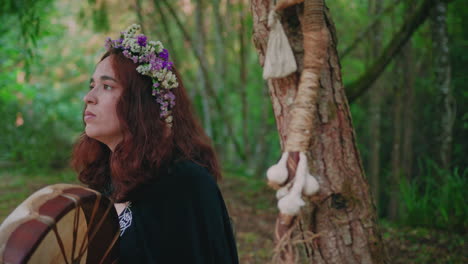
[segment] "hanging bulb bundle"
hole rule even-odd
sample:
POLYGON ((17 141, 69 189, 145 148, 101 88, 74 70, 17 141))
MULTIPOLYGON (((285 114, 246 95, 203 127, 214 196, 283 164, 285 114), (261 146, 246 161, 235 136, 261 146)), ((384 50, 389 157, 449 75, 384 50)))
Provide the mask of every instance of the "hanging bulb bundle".
MULTIPOLYGON (((278 189, 276 196, 278 200, 278 207, 281 213, 283 214, 292 216, 297 215, 301 207, 305 205, 305 203, 302 198, 302 194, 309 196, 313 195, 319 191, 319 185, 316 179, 309 172, 307 157, 305 152, 299 152, 299 160, 295 176, 292 182, 278 189)), ((267 172, 267 176, 269 180, 269 185, 272 185, 272 180, 276 184, 280 185, 284 183, 288 177, 288 173, 286 161, 288 157, 289 152, 284 152, 279 162, 271 167, 267 172)))

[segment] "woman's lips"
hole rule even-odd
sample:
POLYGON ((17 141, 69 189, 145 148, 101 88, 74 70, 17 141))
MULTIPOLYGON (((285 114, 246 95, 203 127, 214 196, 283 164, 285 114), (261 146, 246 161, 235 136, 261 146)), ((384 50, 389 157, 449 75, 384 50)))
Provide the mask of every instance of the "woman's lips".
POLYGON ((89 120, 96 117, 96 115, 95 115, 91 112, 90 111, 86 111, 84 115, 84 121, 88 121, 89 120))

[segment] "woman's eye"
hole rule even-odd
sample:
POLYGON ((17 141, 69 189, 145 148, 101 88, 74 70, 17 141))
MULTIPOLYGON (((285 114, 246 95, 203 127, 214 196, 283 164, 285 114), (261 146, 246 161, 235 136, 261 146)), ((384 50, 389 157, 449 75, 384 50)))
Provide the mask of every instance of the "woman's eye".
POLYGON ((110 90, 113 88, 111 86, 104 84, 104 86, 103 86, 105 90, 110 90))
POLYGON ((95 87, 91 85, 89 87, 90 91, 91 90, 95 87))

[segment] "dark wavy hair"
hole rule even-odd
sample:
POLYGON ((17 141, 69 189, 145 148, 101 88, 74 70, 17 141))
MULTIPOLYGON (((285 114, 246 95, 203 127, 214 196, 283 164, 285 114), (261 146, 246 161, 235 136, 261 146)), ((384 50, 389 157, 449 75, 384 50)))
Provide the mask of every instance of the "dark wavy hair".
POLYGON ((175 67, 171 70, 176 74, 179 86, 172 91, 176 97, 176 104, 172 111, 173 121, 170 129, 160 117, 159 105, 151 94, 152 81, 150 77, 139 74, 136 70, 137 65, 123 55, 120 49, 111 49, 102 56, 101 61, 107 57, 111 56, 111 64, 117 79, 123 87, 123 92, 117 103, 116 110, 122 129, 123 139, 115 148, 113 153, 105 144, 89 137, 84 133, 80 136, 73 150, 71 162, 73 169, 77 171, 79 180, 91 188, 108 194, 114 200, 120 202, 136 199, 139 188, 145 183, 165 173, 172 163, 182 160, 190 160, 204 167, 219 181, 221 175, 218 160, 208 138, 194 114, 190 100, 185 89, 180 76, 175 67))

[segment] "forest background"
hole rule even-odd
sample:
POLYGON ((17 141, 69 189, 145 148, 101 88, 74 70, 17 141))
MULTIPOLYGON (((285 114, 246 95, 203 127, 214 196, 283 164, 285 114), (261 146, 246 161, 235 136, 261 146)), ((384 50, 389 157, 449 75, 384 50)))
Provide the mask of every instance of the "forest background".
MULTIPOLYGON (((75 175, 67 167, 73 144, 82 131, 83 97, 87 91, 89 79, 104 49, 103 44, 106 37, 116 38, 131 23, 141 23, 144 33, 163 42, 180 70, 197 112, 221 159, 225 175, 226 199, 235 218, 260 219, 268 212, 264 222, 268 222, 275 211, 274 192, 265 187, 265 170, 279 158, 281 151, 272 106, 252 38, 253 25, 248 0, 134 0, 69 1, 59 0, 1 0, 0 9, 0 220, 33 191, 44 185, 60 182, 75 182, 75 175), (240 210, 242 201, 251 209, 240 210)), ((468 206, 466 202, 468 150, 468 80, 466 68, 468 64, 468 8, 463 0, 450 2, 446 14, 447 43, 441 43, 437 33, 442 27, 434 14, 430 15, 372 85, 362 94, 349 98, 359 149, 387 241, 401 241, 396 247, 418 257, 406 263, 421 263, 437 254, 443 255, 443 263, 466 263, 468 253, 463 253, 468 227, 468 206)), ((336 26, 343 79, 345 88, 370 70, 374 62, 421 0, 337 0, 327 2, 336 26)), ((238 242, 243 263, 260 263, 270 255, 272 236, 271 222, 264 230, 260 226, 238 227, 238 242)))

